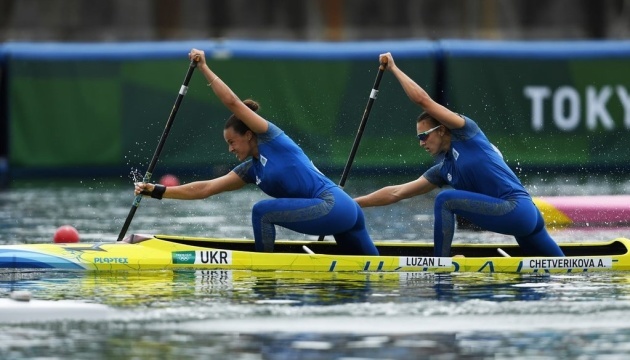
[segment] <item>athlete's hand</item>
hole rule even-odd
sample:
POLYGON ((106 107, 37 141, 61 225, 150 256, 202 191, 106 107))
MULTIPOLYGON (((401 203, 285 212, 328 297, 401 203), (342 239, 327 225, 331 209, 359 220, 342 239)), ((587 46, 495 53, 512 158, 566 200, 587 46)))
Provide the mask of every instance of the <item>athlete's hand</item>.
POLYGON ((196 61, 199 65, 204 64, 206 64, 205 52, 204 51, 193 48, 189 53, 189 59, 192 61, 196 61))
POLYGON ((136 196, 140 194, 147 196, 150 196, 155 186, 154 184, 141 182, 136 182, 138 183, 135 183, 134 193, 136 196))
POLYGON ((395 65, 393 57, 391 53, 389 52, 387 52, 379 55, 379 61, 381 64, 385 63, 387 64, 386 68, 391 70, 391 69, 395 68, 395 65))

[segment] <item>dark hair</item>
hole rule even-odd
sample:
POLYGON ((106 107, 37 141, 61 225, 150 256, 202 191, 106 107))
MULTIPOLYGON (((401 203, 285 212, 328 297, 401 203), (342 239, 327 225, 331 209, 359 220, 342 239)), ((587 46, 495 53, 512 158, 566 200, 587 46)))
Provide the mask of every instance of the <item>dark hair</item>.
POLYGON ((419 116, 417 120, 417 123, 419 123, 426 120, 427 121, 431 124, 432 124, 431 127, 434 127, 440 125, 440 123, 429 114, 426 112, 422 112, 419 116))
MULTIPOLYGON (((247 131, 251 131, 247 125, 233 114, 232 114, 226 122, 224 126, 224 130, 229 128, 233 128, 235 132, 243 136, 247 131)), ((251 99, 247 99, 243 101, 245 105, 255 112, 259 109, 259 104, 255 101, 251 99)))

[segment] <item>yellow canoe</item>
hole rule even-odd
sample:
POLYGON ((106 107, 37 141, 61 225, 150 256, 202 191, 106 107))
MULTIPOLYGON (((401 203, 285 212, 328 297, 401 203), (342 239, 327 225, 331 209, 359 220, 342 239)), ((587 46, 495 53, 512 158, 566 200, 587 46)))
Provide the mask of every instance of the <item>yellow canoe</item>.
POLYGON ((165 235, 133 235, 120 242, 6 245, 0 246, 0 269, 44 269, 98 271, 130 271, 186 269, 331 272, 476 272, 499 273, 565 273, 603 271, 630 271, 630 257, 628 253, 630 239, 620 238, 607 242, 589 243, 571 243, 559 244, 568 257, 561 258, 522 256, 519 246, 510 244, 473 244, 453 245, 451 257, 432 257, 433 244, 406 242, 384 241, 376 243, 381 256, 361 256, 341 254, 333 241, 302 241, 276 240, 275 253, 262 253, 254 252, 253 240, 207 238, 165 235))

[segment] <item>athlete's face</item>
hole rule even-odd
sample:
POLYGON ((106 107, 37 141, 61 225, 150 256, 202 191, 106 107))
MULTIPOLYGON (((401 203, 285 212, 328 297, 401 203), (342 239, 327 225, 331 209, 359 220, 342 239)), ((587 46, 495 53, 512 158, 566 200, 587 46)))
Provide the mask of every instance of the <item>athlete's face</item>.
POLYGON ((229 152, 234 153, 239 161, 243 161, 249 157, 255 155, 254 152, 256 148, 255 145, 255 139, 253 139, 253 133, 249 131, 242 135, 236 132, 231 126, 230 128, 224 130, 224 138, 228 145, 229 152))
POLYGON ((421 121, 417 123, 417 134, 422 135, 423 140, 419 140, 419 145, 423 148, 433 156, 435 156, 442 152, 445 145, 443 141, 444 130, 444 126, 434 126, 431 122, 427 121, 421 121))

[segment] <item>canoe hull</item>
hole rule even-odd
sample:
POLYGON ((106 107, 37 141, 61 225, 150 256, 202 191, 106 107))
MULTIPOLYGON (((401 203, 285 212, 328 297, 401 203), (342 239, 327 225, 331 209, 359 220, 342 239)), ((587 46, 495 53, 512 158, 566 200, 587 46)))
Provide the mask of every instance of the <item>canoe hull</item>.
POLYGON ((0 246, 0 269, 38 269, 96 271, 134 271, 188 269, 211 270, 298 271, 321 272, 477 272, 500 273, 562 273, 604 271, 630 271, 630 258, 628 251, 630 240, 621 238, 605 243, 571 244, 560 244, 568 256, 564 258, 551 258, 518 256, 519 247, 512 245, 459 245, 453 247, 454 253, 462 256, 436 258, 431 256, 432 244, 385 242, 376 243, 383 256, 359 256, 317 253, 326 249, 336 249, 334 242, 277 241, 275 253, 258 253, 253 251, 253 242, 249 240, 217 239, 158 235, 144 237, 134 242, 105 242, 89 244, 33 244, 0 246), (293 251, 297 246, 315 250, 314 254, 293 251), (496 252, 498 247, 515 256, 505 257, 496 252), (288 252, 281 252, 286 245, 288 252))

